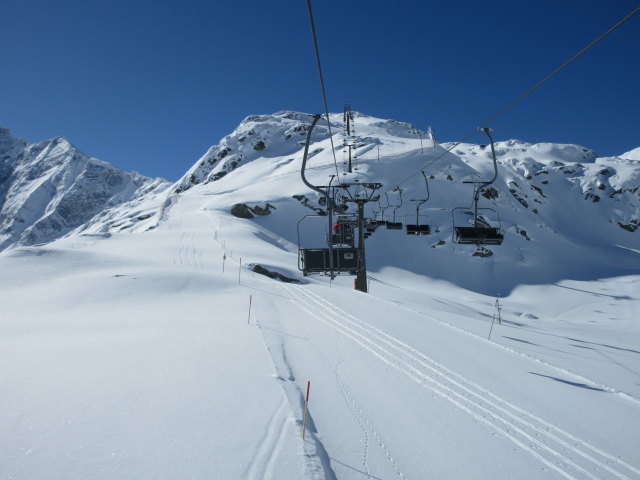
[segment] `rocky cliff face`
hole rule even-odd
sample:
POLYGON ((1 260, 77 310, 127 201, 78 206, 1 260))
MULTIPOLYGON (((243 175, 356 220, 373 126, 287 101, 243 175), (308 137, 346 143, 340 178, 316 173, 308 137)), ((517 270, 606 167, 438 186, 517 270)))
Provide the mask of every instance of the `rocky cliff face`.
POLYGON ((136 173, 126 173, 109 164, 83 154, 65 139, 60 137, 34 144, 12 137, 7 129, 0 128, 0 250, 13 245, 30 245, 52 241, 87 223, 95 216, 106 210, 158 189, 167 188, 168 183, 160 179, 150 179, 136 173))

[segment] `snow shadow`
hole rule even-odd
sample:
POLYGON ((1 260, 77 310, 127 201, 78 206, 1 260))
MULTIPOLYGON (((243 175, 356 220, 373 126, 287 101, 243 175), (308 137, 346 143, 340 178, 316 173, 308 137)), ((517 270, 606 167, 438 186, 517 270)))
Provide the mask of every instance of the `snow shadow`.
POLYGON ((513 337, 505 336, 502 337, 504 338, 519 342, 536 346, 538 346, 540 345, 526 340, 513 337))
MULTIPOLYGON (((568 340, 584 344, 593 345, 607 348, 620 351, 633 353, 640 354, 640 351, 628 348, 618 347, 610 345, 587 341, 574 338, 570 337, 562 337, 568 340)), ((594 348, 584 346, 581 348, 589 348, 593 349, 594 348)), ((573 345, 577 347, 579 345, 573 345)))
POLYGON ((384 480, 380 478, 353 467, 338 460, 330 456, 330 460, 352 471, 357 473, 363 477, 363 478, 377 480, 384 480))
POLYGON ((608 297, 617 300, 633 300, 633 298, 629 296, 625 295, 621 295, 621 296, 605 294, 598 292, 594 292, 569 286, 561 285, 554 283, 553 285, 557 287, 576 291, 602 297, 608 297))
POLYGON ((583 383, 574 382, 559 378, 534 372, 529 372, 530 374, 551 379, 555 381, 569 385, 578 387, 583 388, 588 390, 599 391, 604 392, 605 390, 601 388, 597 387, 590 386, 583 383))

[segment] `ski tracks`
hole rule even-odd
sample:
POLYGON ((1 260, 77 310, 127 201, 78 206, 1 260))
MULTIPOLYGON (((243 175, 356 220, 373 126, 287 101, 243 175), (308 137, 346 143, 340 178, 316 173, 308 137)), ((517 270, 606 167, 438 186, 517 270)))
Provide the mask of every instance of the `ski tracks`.
POLYGON ((179 246, 175 263, 189 267, 198 270, 205 271, 209 270, 203 260, 198 247, 198 242, 201 240, 202 232, 192 231, 186 231, 181 233, 179 246))
POLYGON ((270 480, 275 479, 275 468, 277 464, 287 437, 288 431, 287 424, 290 420, 288 416, 289 406, 286 398, 283 393, 282 400, 272 415, 271 419, 260 442, 256 453, 247 471, 246 478, 250 480, 270 480))
MULTIPOLYGON (((339 374, 338 369, 341 362, 333 364, 320 350, 316 349, 318 353, 325 361, 333 372, 338 386, 349 411, 362 431, 364 438, 364 443, 362 464, 364 471, 367 476, 372 476, 368 465, 371 447, 371 440, 369 432, 384 455, 393 470, 399 478, 405 479, 407 478, 398 465, 382 438, 351 393, 343 377, 339 374)), ((308 313, 315 315, 297 300, 299 299, 288 285, 287 288, 278 287, 278 289, 283 295, 291 300, 308 313)))
POLYGON ((368 464, 368 460, 370 445, 370 441, 367 427, 371 428, 370 422, 369 422, 364 413, 349 391, 343 378, 338 372, 338 367, 341 362, 338 362, 333 369, 336 380, 344 400, 351 414, 355 419, 363 433, 364 439, 364 443, 362 464, 366 475, 370 475, 368 464))
MULTIPOLYGON (((345 311, 304 287, 286 285, 289 296, 297 305, 312 317, 324 323, 354 342, 386 364, 395 369, 422 387, 443 398, 508 440, 552 470, 568 480, 580 480, 584 479, 599 480, 605 479, 640 480, 640 470, 616 457, 524 410, 445 367, 411 346, 345 311)), ((396 472, 401 475, 396 465, 396 472)))

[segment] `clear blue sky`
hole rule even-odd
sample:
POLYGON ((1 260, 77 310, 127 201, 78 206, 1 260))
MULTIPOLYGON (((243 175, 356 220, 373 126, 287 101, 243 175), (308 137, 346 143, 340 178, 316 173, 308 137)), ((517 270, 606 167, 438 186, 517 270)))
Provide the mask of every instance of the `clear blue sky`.
MULTIPOLYGON (((62 134, 84 152, 130 171, 176 180, 212 145, 231 132, 245 116, 289 109, 313 113, 323 110, 305 0, 179 1, 20 0, 3 2, 0 12, 0 124, 17 136, 35 142, 62 134)), ((440 141, 457 141, 639 5, 638 0, 539 0, 531 3, 510 0, 462 1, 314 0, 313 5, 330 110, 339 112, 348 100, 354 109, 376 116, 410 122, 423 130, 432 125, 440 141)), ((640 17, 639 13, 493 124, 495 138, 582 144, 602 156, 620 154, 640 145, 640 17)), ((480 135, 469 141, 484 143, 480 135)))

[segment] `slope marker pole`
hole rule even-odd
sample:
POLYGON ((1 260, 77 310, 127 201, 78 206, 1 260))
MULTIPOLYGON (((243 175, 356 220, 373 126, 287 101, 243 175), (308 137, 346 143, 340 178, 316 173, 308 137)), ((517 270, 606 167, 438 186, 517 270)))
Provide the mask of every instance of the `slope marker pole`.
POLYGON ((240 256, 239 263, 239 267, 238 280, 238 284, 240 284, 241 274, 242 263, 242 259, 240 256))
POLYGON ((246 323, 250 324, 250 319, 252 303, 252 295, 250 295, 249 300, 248 320, 248 322, 246 323))
POLYGON ((304 414, 303 421, 302 439, 304 440, 305 437, 306 427, 308 409, 309 397, 310 385, 310 381, 308 381, 307 386, 304 414))

